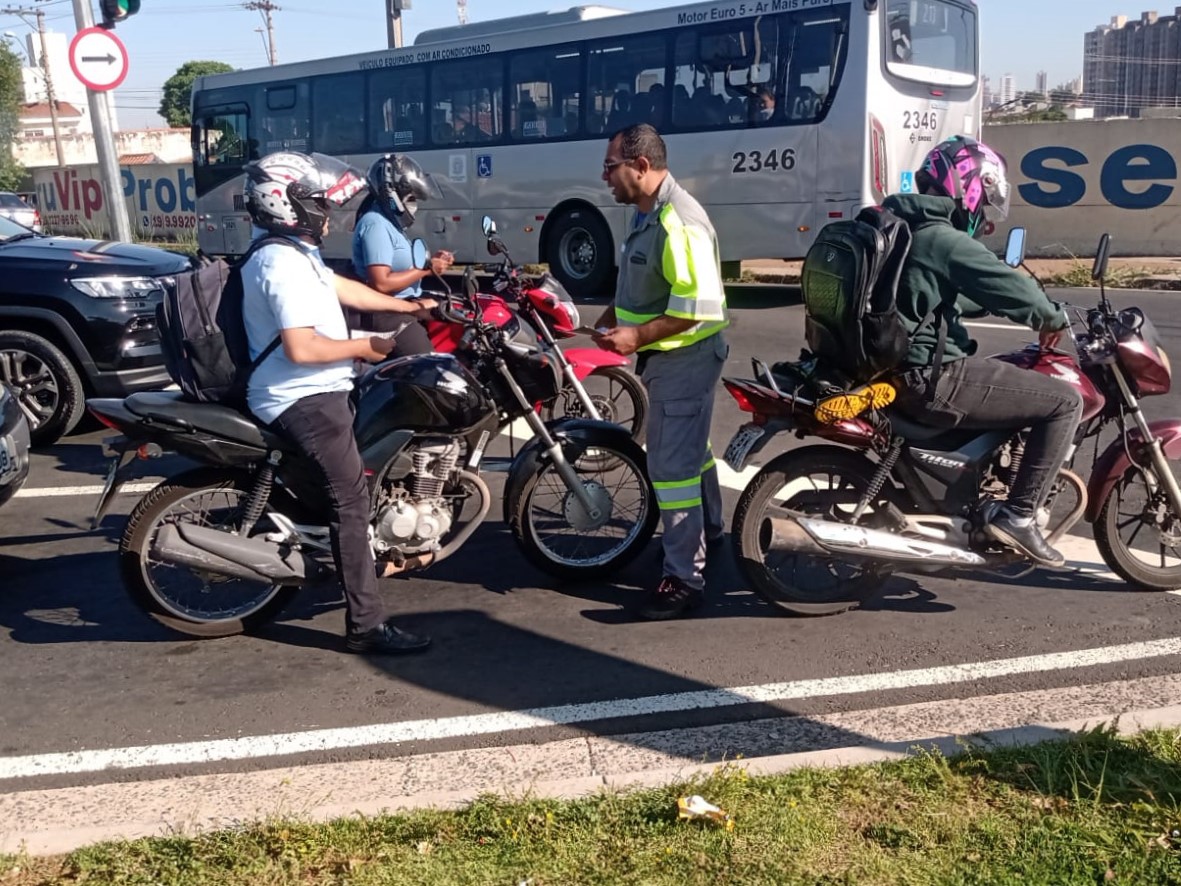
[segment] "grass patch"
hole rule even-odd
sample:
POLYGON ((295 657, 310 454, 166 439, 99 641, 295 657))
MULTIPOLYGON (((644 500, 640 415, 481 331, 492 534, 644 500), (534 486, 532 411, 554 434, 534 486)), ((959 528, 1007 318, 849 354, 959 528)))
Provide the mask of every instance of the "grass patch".
MULTIPOLYGON (((1050 286, 1084 288, 1098 286, 1097 281, 1091 278, 1093 265, 1089 262, 1075 261, 1065 270, 1043 280, 1044 284, 1050 286)), ((1145 268, 1126 266, 1109 266, 1104 284, 1111 288, 1142 288, 1145 281, 1153 277, 1152 272, 1145 268)))
POLYGON ((1064 742, 947 757, 923 751, 901 762, 835 770, 803 770, 776 777, 752 777, 739 767, 726 767, 710 778, 660 789, 566 801, 484 797, 459 812, 430 811, 319 824, 282 820, 223 832, 100 844, 57 858, 0 857, 0 883, 10 886, 62 883, 145 884, 471 884, 827 884, 1181 884, 1181 735, 1175 731, 1150 732, 1127 740, 1101 728, 1064 742), (734 830, 677 818, 676 798, 698 792, 733 815, 734 830))

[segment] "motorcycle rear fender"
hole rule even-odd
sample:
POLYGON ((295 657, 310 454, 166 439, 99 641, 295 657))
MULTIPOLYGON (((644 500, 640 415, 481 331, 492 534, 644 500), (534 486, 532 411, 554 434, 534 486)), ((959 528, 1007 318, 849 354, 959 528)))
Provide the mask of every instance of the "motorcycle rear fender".
POLYGON ((599 368, 615 366, 629 366, 629 360, 624 356, 597 348, 572 348, 563 350, 566 359, 570 362, 577 378, 582 381, 595 370, 599 368))
MULTIPOLYGON (((1126 448, 1123 440, 1119 438, 1112 442, 1097 460, 1088 485, 1088 499, 1085 519, 1092 523, 1097 519, 1103 503, 1120 477, 1132 463, 1127 452, 1132 452, 1138 463, 1145 462, 1143 437, 1138 429, 1129 430, 1126 448)), ((1181 420, 1171 419, 1149 423, 1149 427, 1154 437, 1160 440, 1165 456, 1170 459, 1181 457, 1181 420)))
MULTIPOLYGON (((621 449, 638 446, 624 427, 613 423, 582 418, 562 418, 546 424, 547 428, 560 445, 567 459, 572 461, 586 449, 609 445, 621 449)), ((515 500, 515 494, 538 469, 539 465, 546 463, 549 459, 542 441, 535 437, 518 452, 509 469, 504 496, 504 518, 507 523, 510 519, 510 502, 515 500)))

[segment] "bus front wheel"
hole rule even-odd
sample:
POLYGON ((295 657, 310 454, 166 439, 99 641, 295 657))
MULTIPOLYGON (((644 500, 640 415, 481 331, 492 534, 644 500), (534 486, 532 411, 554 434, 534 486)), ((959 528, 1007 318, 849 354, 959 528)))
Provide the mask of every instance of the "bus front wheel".
POLYGON ((546 259, 551 271, 574 297, 611 297, 614 268, 612 241, 609 229, 599 214, 590 209, 572 209, 566 211, 554 222, 547 239, 546 259))

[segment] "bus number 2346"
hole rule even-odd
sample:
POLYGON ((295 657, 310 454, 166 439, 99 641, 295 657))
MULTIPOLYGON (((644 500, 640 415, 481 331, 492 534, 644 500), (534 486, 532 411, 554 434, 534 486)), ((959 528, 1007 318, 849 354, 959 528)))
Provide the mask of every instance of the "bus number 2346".
POLYGON ((764 152, 753 150, 748 152, 740 151, 736 152, 731 156, 734 163, 732 173, 755 173, 763 171, 788 171, 794 169, 796 162, 795 150, 791 147, 780 150, 771 150, 764 152))

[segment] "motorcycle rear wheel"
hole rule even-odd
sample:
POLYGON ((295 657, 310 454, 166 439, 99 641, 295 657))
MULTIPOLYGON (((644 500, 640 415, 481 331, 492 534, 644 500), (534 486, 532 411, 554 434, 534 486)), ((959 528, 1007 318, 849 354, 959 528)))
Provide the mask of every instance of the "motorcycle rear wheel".
POLYGON ((1132 464, 1119 478, 1104 502, 1094 526, 1095 542, 1105 563, 1124 580, 1139 589, 1154 591, 1166 591, 1181 588, 1181 515, 1173 514, 1163 490, 1152 493, 1141 470, 1132 464))
POLYGON ((550 460, 535 449, 528 479, 516 490, 510 490, 506 504, 510 528, 530 563, 559 578, 587 580, 614 574, 643 550, 655 532, 659 514, 654 490, 647 477, 645 453, 635 442, 624 440, 619 443, 605 442, 581 452, 568 450, 580 480, 605 511, 601 520, 590 521, 550 460))
MULTIPOLYGON (((582 382, 591 400, 599 411, 603 420, 620 425, 626 429, 634 441, 642 442, 649 409, 648 396, 640 380, 628 368, 621 366, 605 366, 594 369, 582 382)), ((582 402, 572 387, 566 386, 553 401, 544 404, 542 417, 546 422, 563 418, 587 418, 582 402)))
MULTIPOLYGON (((147 494, 133 509, 120 542, 120 565, 124 584, 136 605, 152 618, 171 629, 193 637, 216 638, 247 632, 272 620, 290 601, 297 588, 199 572, 184 566, 164 563, 151 558, 151 547, 157 532, 167 522, 184 522, 212 528, 230 528, 239 518, 250 487, 250 477, 229 477, 221 472, 196 470, 165 481, 147 494)), ((264 519, 259 526, 269 529, 264 519)))
MULTIPOLYGON (((848 450, 822 446, 802 448, 780 455, 765 466, 743 492, 736 507, 732 530, 732 544, 742 573, 756 593, 779 610, 795 616, 829 616, 852 610, 877 594, 884 580, 882 570, 874 564, 768 549, 770 528, 765 519, 775 511, 789 510, 821 516, 850 518, 860 497, 870 486, 876 466, 865 457, 848 450)), ((889 485, 880 496, 878 504, 886 504, 889 485)), ((865 512, 872 521, 873 505, 865 512)))

